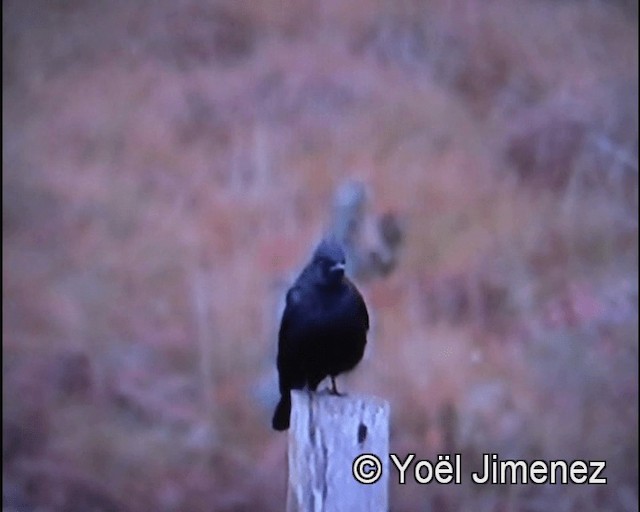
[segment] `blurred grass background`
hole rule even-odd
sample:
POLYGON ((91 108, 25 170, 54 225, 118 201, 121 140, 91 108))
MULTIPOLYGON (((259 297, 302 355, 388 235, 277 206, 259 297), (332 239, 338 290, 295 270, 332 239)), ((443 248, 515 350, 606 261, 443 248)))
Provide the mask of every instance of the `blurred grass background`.
POLYGON ((373 316, 366 358, 340 387, 387 398, 392 404, 391 451, 427 457, 459 451, 470 465, 488 451, 505 458, 606 459, 607 486, 391 486, 391 511, 543 511, 638 510, 638 9, 636 1, 466 0, 242 1, 3 1, 3 9, 3 511, 202 511, 283 510, 286 484, 286 437, 270 430, 270 417, 277 398, 275 358, 279 311, 285 291, 330 220, 333 192, 349 179, 362 181, 370 194, 372 212, 397 214, 406 233, 397 268, 386 278, 359 283, 373 316))

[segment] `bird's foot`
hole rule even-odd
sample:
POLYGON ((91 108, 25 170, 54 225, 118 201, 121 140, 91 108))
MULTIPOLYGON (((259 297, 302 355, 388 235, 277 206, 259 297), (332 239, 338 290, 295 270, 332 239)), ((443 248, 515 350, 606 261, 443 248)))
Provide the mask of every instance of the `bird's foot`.
POLYGON ((331 377, 331 388, 329 388, 329 394, 336 396, 346 396, 346 394, 344 393, 340 393, 337 389, 334 377, 331 377))

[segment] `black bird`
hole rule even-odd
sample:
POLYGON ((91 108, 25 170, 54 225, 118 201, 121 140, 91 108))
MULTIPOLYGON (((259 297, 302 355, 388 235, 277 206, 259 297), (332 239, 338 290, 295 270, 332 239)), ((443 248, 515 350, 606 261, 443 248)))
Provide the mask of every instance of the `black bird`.
POLYGON ((280 327, 277 363, 281 398, 276 408, 272 423, 274 429, 281 431, 289 428, 291 405, 291 390, 306 387, 314 391, 323 379, 330 376, 332 385, 331 390, 332 394, 339 394, 335 384, 335 376, 354 368, 362 358, 365 349, 369 320, 367 309, 363 298, 353 283, 344 275, 345 255, 339 243, 332 239, 324 239, 315 251, 311 261, 303 270, 287 294, 285 308, 280 327))

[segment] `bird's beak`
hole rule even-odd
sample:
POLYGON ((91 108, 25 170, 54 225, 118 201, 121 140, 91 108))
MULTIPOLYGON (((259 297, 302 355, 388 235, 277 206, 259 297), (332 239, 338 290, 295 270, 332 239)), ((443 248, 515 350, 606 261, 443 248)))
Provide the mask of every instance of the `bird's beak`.
POLYGON ((338 263, 337 263, 331 267, 330 266, 330 271, 333 275, 333 273, 344 274, 345 268, 345 264, 341 262, 340 262, 338 263))

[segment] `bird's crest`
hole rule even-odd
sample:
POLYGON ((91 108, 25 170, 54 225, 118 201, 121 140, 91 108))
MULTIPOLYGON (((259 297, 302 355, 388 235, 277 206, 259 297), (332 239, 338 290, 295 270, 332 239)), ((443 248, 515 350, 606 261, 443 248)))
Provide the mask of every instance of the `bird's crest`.
POLYGON ((323 239, 315 250, 313 260, 322 259, 327 259, 336 262, 340 262, 345 260, 345 254, 341 244, 332 236, 323 239))

